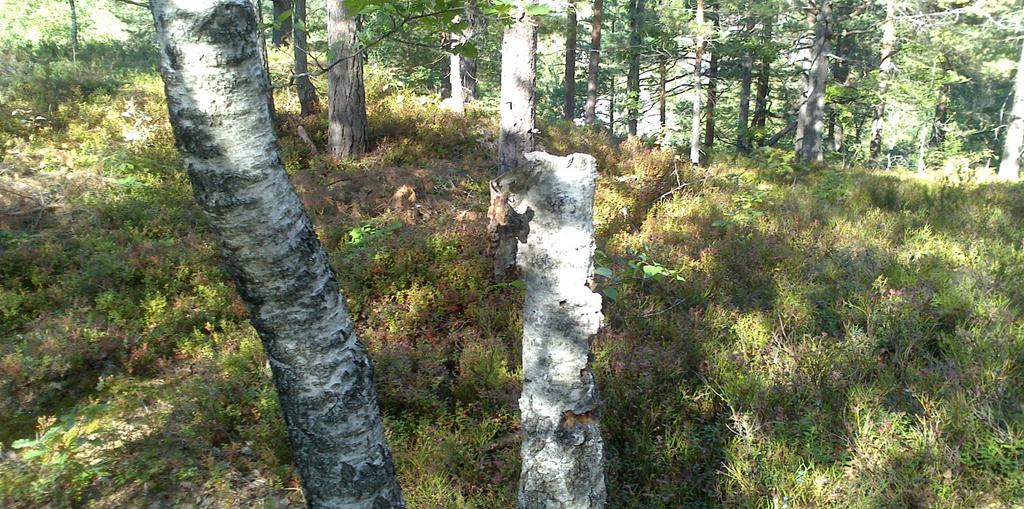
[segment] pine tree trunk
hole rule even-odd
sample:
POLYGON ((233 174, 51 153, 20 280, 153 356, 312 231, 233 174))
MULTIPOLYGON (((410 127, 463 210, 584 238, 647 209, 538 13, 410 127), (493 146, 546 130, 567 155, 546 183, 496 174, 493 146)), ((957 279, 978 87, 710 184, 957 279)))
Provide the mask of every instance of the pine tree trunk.
POLYGON ((717 87, 718 59, 717 52, 711 52, 710 56, 708 73, 707 100, 705 119, 704 146, 710 151, 714 143, 716 134, 715 119, 715 111, 717 103, 717 87))
POLYGON ((588 125, 595 127, 598 125, 596 110, 599 88, 601 32, 601 28, 603 9, 602 0, 593 0, 593 12, 591 34, 591 45, 589 50, 588 71, 587 96, 585 107, 585 119, 588 125))
POLYGON ((534 18, 526 14, 524 5, 520 4, 516 22, 505 30, 502 46, 500 102, 499 169, 502 173, 520 166, 525 154, 533 151, 535 128, 535 57, 537 45, 537 27, 534 18))
POLYGON ((881 163, 880 159, 883 142, 882 138, 886 112, 888 91, 894 68, 893 55, 895 40, 895 0, 886 0, 886 16, 883 26, 879 71, 879 78, 878 99, 874 109, 874 115, 871 128, 871 138, 869 150, 869 158, 873 166, 878 167, 881 163))
POLYGON ((277 47, 283 44, 288 44, 288 37, 292 32, 293 20, 292 16, 282 21, 281 20, 282 15, 290 9, 293 9, 292 0, 273 0, 272 5, 273 21, 274 27, 272 33, 272 44, 277 47))
POLYGON ((305 28, 306 18, 306 0, 294 0, 293 22, 292 26, 293 34, 293 40, 294 70, 296 90, 300 105, 300 115, 304 117, 314 114, 317 110, 317 98, 316 91, 311 82, 308 69, 308 55, 307 36, 305 28))
MULTIPOLYGON (((754 127, 763 132, 767 124, 766 123, 768 112, 768 98, 770 87, 770 80, 771 62, 768 56, 762 56, 760 60, 759 70, 755 98, 755 106, 752 123, 754 127)), ((772 37, 772 26, 771 19, 765 22, 762 33, 762 43, 767 43, 771 41, 772 37)))
POLYGON ((737 150, 739 153, 746 154, 750 153, 749 124, 750 96, 752 81, 753 56, 749 50, 743 54, 741 65, 741 86, 739 94, 739 100, 737 122, 737 150))
POLYGON ((335 59, 341 60, 331 68, 328 74, 328 105, 329 113, 328 138, 329 154, 336 159, 356 158, 364 154, 367 148, 366 117, 363 77, 363 58, 361 53, 357 53, 359 47, 357 39, 357 21, 348 14, 343 1, 328 1, 328 41, 335 59))
POLYGON ((642 39, 641 37, 643 8, 643 0, 630 0, 629 24, 630 30, 629 39, 627 85, 627 128, 628 136, 633 137, 637 136, 637 130, 639 118, 640 90, 640 59, 642 39))
MULTIPOLYGON (((486 35, 487 20, 479 6, 477 0, 467 0, 464 11, 468 25, 462 34, 465 41, 473 44, 478 51, 482 49, 483 39, 486 35)), ((464 102, 473 102, 478 97, 477 62, 477 57, 462 56, 460 67, 462 75, 464 102)))
POLYGON ((72 61, 76 63, 79 44, 79 38, 78 34, 79 30, 77 11, 75 0, 69 0, 70 14, 70 42, 72 53, 72 61))
POLYGON ((593 276, 594 234, 593 211, 597 172, 594 158, 583 153, 562 158, 535 151, 526 156, 526 164, 494 181, 491 188, 503 191, 516 216, 528 220, 528 242, 519 241, 516 259, 527 288, 523 311, 523 388, 520 401, 523 436, 518 508, 523 509, 601 509, 606 500, 603 445, 597 413, 600 401, 590 364, 591 338, 602 324, 601 297, 589 288, 593 276))
POLYGON ((175 2, 171 0, 150 0, 157 31, 170 120, 192 184, 194 196, 218 242, 228 273, 232 276, 265 348, 307 501, 310 508, 398 508, 404 506, 380 418, 369 358, 355 333, 332 269, 281 163, 265 97, 270 84, 261 58, 257 19, 249 0, 221 0, 210 2, 175 2))
POLYGON ((693 105, 691 123, 690 163, 696 166, 700 163, 701 114, 701 89, 705 40, 703 35, 704 27, 704 0, 697 0, 695 19, 695 28, 697 32, 695 39, 695 53, 693 79, 693 105))
POLYGON ((567 9, 565 70, 563 85, 564 90, 563 103, 563 118, 571 122, 575 117, 575 71, 577 44, 577 27, 576 5, 575 0, 570 0, 567 9))
POLYGON ((831 14, 831 0, 817 0, 816 11, 814 17, 814 30, 813 41, 810 51, 810 63, 805 80, 804 102, 800 109, 797 126, 796 145, 797 159, 804 162, 822 162, 824 158, 823 142, 825 99, 825 91, 828 75, 828 61, 831 14))
POLYGON ((998 173, 999 178, 1007 180, 1015 180, 1019 179, 1021 157, 1024 152, 1024 47, 1022 47, 1016 75, 1014 94, 1014 99, 1009 126, 1006 131, 1006 135, 1003 152, 998 173))

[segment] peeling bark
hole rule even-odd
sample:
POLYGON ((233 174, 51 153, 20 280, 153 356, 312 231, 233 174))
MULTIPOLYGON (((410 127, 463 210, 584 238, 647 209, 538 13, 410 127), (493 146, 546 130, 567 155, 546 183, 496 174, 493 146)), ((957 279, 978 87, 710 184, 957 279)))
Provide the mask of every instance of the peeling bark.
POLYGON ((310 508, 404 508, 380 417, 369 358, 353 327, 332 269, 281 163, 265 93, 270 87, 261 53, 257 19, 249 0, 190 1, 150 0, 157 31, 170 120, 197 201, 220 248, 227 271, 233 279, 266 351, 307 501, 310 508))
POLYGON ((522 163, 524 154, 533 150, 535 129, 535 57, 537 45, 537 28, 534 18, 525 13, 525 7, 520 6, 516 22, 505 30, 502 46, 500 102, 499 165, 500 172, 506 172, 518 167, 522 163))
POLYGON ((594 236, 593 209, 596 180, 596 164, 593 157, 581 153, 559 158, 539 151, 527 154, 523 165, 495 179, 493 187, 507 196, 509 205, 521 217, 530 216, 529 229, 519 237, 517 264, 527 289, 523 313, 523 390, 520 400, 523 435, 522 456, 523 462, 519 488, 519 509, 595 509, 604 507, 606 498, 603 464, 603 446, 597 414, 600 401, 590 365, 591 339, 602 323, 601 297, 589 288, 593 273, 594 236))
POLYGON ((328 72, 328 140, 330 157, 337 159, 355 158, 365 153, 367 146, 365 97, 363 79, 363 59, 361 54, 355 54, 359 47, 357 39, 357 21, 348 13, 343 1, 328 1, 328 42, 336 59, 342 59, 328 72))

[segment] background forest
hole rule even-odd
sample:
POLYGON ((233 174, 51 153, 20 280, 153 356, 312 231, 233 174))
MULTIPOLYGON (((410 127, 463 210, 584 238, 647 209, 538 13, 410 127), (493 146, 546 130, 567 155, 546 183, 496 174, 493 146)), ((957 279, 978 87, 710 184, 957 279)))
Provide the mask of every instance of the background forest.
MULTIPOLYGON (((1024 501, 1024 203, 1007 155, 1024 80, 1024 5, 1018 0, 820 0, 816 2, 712 0, 600 0, 530 5, 539 30, 536 66, 537 147, 555 154, 588 153, 598 159, 596 288, 604 295, 605 325, 594 340, 594 371, 604 405, 602 414, 609 508, 724 507, 1019 507, 1024 501), (794 150, 815 61, 823 67, 820 157, 794 150), (588 110, 588 67, 596 10, 601 9, 600 71, 588 110)), ((151 15, 143 2, 116 0, 0 2, 0 505, 7 507, 299 507, 304 501, 266 356, 195 201, 170 129, 151 15)), ((309 0, 303 21, 289 1, 263 2, 262 11, 282 159, 336 271, 359 335, 369 348, 386 434, 409 508, 513 507, 518 476, 523 282, 492 282, 486 234, 490 179, 496 176, 502 33, 509 24, 507 3, 433 1, 352 1, 365 75, 367 153, 358 157, 330 158, 327 109, 327 5, 309 0), (315 111, 303 111, 295 63, 297 33, 305 34, 315 111), (462 102, 449 76, 454 61, 463 72, 462 102)))

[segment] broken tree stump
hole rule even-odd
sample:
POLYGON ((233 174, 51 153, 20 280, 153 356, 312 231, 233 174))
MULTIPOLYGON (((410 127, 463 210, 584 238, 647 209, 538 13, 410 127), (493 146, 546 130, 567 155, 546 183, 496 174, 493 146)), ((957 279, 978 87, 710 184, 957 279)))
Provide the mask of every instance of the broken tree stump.
POLYGON ((593 275, 594 236, 593 213, 597 163, 586 153, 560 157, 532 151, 521 166, 492 181, 492 242, 497 243, 496 275, 516 264, 527 287, 523 312, 523 390, 520 400, 523 435, 519 505, 520 509, 590 509, 604 507, 606 496, 603 463, 603 445, 597 414, 599 399, 590 365, 591 339, 602 323, 601 297, 589 288, 593 275))

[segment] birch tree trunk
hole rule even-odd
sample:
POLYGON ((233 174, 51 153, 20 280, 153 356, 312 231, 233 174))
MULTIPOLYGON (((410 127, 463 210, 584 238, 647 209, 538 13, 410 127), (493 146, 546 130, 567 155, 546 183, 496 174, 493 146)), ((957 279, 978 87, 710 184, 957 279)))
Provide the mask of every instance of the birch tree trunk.
POLYGON ((1014 94, 1014 99, 1009 126, 1006 131, 1006 135, 1003 152, 998 173, 999 178, 1007 180, 1018 180, 1020 171, 1020 161, 1024 147, 1024 47, 1022 47, 1016 75, 1014 94))
POLYGON ((500 100, 499 166, 500 173, 515 169, 522 163, 525 153, 533 151, 535 128, 535 57, 537 45, 537 29, 534 18, 526 14, 525 7, 521 1, 518 8, 517 21, 505 30, 502 45, 500 100))
POLYGON ((593 273, 594 236, 593 209, 596 180, 596 165, 593 157, 583 154, 559 157, 540 152, 528 153, 522 166, 499 177, 492 184, 492 189, 501 190, 515 214, 529 222, 519 239, 517 263, 527 288, 523 311, 523 390, 520 400, 523 435, 521 472, 518 508, 523 509, 596 509, 604 507, 606 496, 603 466, 603 446, 597 414, 599 403, 596 385, 589 364, 592 337, 602 324, 601 297, 589 288, 593 273))
MULTIPOLYGON (((460 54, 452 52, 449 56, 449 62, 450 98, 448 102, 451 111, 461 115, 465 113, 465 100, 462 65, 462 58, 460 54)), ((461 36, 452 33, 451 37, 461 40, 461 36)))
POLYGON ((367 146, 365 100, 363 78, 363 61, 362 54, 357 54, 358 49, 356 20, 348 14, 344 2, 332 0, 327 2, 328 20, 328 42, 335 59, 341 60, 331 68, 328 74, 328 142, 330 156, 336 159, 355 158, 365 153, 367 146))
POLYGON ((571 122, 575 117, 575 92, 576 84, 575 73, 577 46, 577 33, 578 25, 576 11, 576 4, 575 0, 570 0, 567 9, 566 34, 566 48, 564 82, 563 111, 563 118, 571 122))
POLYGON ((640 59, 642 39, 641 39, 643 4, 643 0, 631 0, 629 11, 629 41, 626 98, 627 120, 627 130, 628 136, 633 137, 637 136, 637 129, 639 117, 640 89, 640 59))
POLYGON ((221 0, 210 2, 150 0, 157 31, 170 120, 197 200, 219 245, 227 269, 249 311, 251 321, 264 344, 308 504, 312 508, 395 508, 404 506, 385 439, 367 353, 355 333, 332 269, 281 163, 266 98, 269 82, 260 53, 256 17, 248 0, 221 0))
POLYGON ((695 39, 695 51, 693 81, 693 106, 691 124, 690 163, 695 166, 700 164, 701 110, 701 85, 705 39, 704 38, 704 0, 697 0, 694 24, 697 32, 695 39))
POLYGON ((588 71, 587 94, 585 106, 585 119, 588 125, 595 127, 599 124, 596 113, 596 108, 599 91, 601 28, 603 9, 603 4, 602 0, 593 0, 593 10, 591 34, 591 45, 589 50, 588 71))
POLYGON ((314 114, 317 109, 317 100, 316 91, 311 82, 308 72, 308 51, 307 34, 305 29, 306 19, 306 0, 294 0, 293 13, 293 46, 295 85, 300 105, 300 115, 304 117, 314 114))
POLYGON ((814 32, 810 55, 810 63, 805 79, 805 99, 800 109, 798 117, 796 141, 796 151, 797 159, 804 162, 822 162, 824 158, 823 142, 825 99, 825 89, 828 76, 828 61, 831 12, 831 0, 817 0, 814 16, 814 32))
MULTIPOLYGON (((477 0, 467 0, 464 11, 468 26, 463 32, 464 40, 473 44, 478 51, 482 48, 482 40, 486 34, 487 19, 479 7, 477 0)), ((460 66, 462 77, 464 101, 468 103, 476 100, 478 95, 477 72, 477 57, 462 56, 460 66)))
POLYGON ((892 58, 895 41, 895 0, 886 0, 886 17, 884 21, 880 55, 878 99, 874 111, 874 116, 871 128, 871 138, 869 150, 869 157, 873 166, 878 167, 881 163, 880 159, 883 142, 882 136, 884 126, 887 103, 888 88, 893 75, 894 63, 892 58))
POLYGON ((292 31, 293 21, 293 17, 281 20, 283 14, 293 7, 291 0, 273 0, 272 5, 273 22, 274 26, 272 33, 272 44, 276 47, 288 43, 288 38, 292 31))

